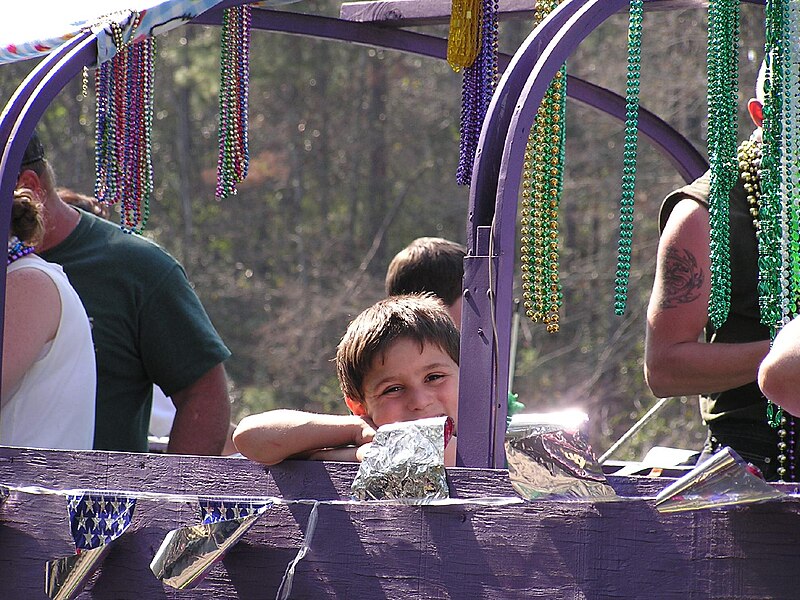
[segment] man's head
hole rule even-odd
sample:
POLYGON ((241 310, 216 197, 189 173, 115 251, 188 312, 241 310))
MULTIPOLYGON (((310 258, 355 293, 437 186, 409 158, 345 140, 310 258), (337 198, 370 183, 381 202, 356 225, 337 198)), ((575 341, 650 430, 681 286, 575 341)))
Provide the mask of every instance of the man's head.
POLYGON ((47 203, 47 193, 55 193, 55 176, 46 159, 45 151, 37 132, 34 131, 25 149, 19 171, 17 187, 31 189, 41 202, 47 203))
POLYGON ((391 296, 429 292, 434 294, 444 302, 457 327, 460 327, 464 268, 463 264, 466 251, 464 246, 442 238, 432 237, 423 237, 415 240, 395 256, 388 267, 385 283, 386 295, 391 296))
POLYGON ((35 169, 45 158, 45 151, 36 131, 34 131, 25 149, 20 168, 20 173, 27 169, 35 169))
POLYGON ((446 415, 457 421, 459 334, 441 301, 431 295, 405 295, 384 299, 364 311, 351 322, 337 349, 336 364, 340 385, 348 406, 354 414, 371 418, 377 426, 389 423, 446 415))

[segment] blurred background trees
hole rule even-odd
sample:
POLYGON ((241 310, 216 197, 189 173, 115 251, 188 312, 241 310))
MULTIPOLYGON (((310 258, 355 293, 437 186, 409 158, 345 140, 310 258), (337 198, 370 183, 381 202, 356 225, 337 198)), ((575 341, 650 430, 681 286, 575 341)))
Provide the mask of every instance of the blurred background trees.
MULTIPOLYGON (((456 186, 461 79, 445 62, 360 46, 254 31, 252 39, 250 105, 250 174, 235 197, 215 201, 219 29, 188 25, 159 38, 153 142, 155 188, 147 234, 182 261, 211 317, 234 355, 226 365, 234 385, 234 416, 279 407, 344 412, 331 360, 349 319, 383 295, 383 277, 390 258, 416 236, 440 236, 464 242, 469 190, 456 186)), ((642 361, 645 311, 654 272, 658 209, 663 196, 683 182, 668 162, 643 139, 639 143, 633 264, 626 316, 614 316, 613 301, 624 124, 570 101, 562 221, 562 277, 565 298, 559 334, 521 319, 514 388, 530 412, 578 406, 590 414, 592 444, 601 453, 656 401, 643 382, 642 361)), ((640 101, 706 151, 706 13, 700 8, 645 13, 640 101)), ((65 88, 38 126, 62 185, 90 194, 94 184, 94 97, 83 98, 80 77, 65 88)), ((608 20, 584 42, 568 62, 568 72, 625 95, 627 13, 608 20)), ((613 458, 639 458, 654 444, 699 448, 704 435, 694 398, 678 398, 613 458)), ((763 50, 763 7, 742 5, 740 105, 749 99, 763 50)), ((30 62, 0 66, 0 98, 4 103, 34 64, 30 62)), ((501 50, 512 53, 531 31, 526 21, 501 22, 501 50)), ((336 16, 339 5, 326 0, 308 0, 286 8, 336 16)), ((747 137, 751 126, 743 107, 740 116, 740 137, 747 137)), ((427 27, 422 31, 446 37, 446 27, 427 27)))

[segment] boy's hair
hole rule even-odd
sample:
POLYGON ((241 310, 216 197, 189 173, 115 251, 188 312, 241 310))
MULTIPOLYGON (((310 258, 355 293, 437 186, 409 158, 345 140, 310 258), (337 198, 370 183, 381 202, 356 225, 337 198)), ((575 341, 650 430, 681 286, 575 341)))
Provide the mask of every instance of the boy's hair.
POLYGON ((419 343, 421 350, 426 343, 434 344, 450 356, 457 365, 459 361, 459 333, 441 301, 431 294, 395 296, 383 299, 364 311, 352 321, 338 346, 335 360, 340 386, 344 396, 358 402, 364 402, 363 383, 375 360, 380 358, 397 339, 410 339, 419 343))
POLYGON ((463 263, 467 251, 464 246, 442 238, 432 237, 423 237, 415 240, 395 256, 388 267, 385 283, 386 295, 391 296, 428 292, 432 292, 448 306, 452 305, 462 294, 464 268, 463 263))

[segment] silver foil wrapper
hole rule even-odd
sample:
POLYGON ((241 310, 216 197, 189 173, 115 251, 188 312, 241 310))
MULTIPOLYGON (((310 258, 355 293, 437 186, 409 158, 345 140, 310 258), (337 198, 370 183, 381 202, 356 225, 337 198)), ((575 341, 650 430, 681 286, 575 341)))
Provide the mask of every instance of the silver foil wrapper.
POLYGON ((506 434, 505 445, 509 474, 513 487, 523 498, 531 500, 544 497, 611 499, 617 496, 607 481, 601 467, 587 442, 581 427, 586 422, 586 416, 576 420, 574 412, 543 414, 518 414, 513 416, 506 434))
MULTIPOLYGON (((213 566, 224 557, 225 553, 249 530, 266 510, 269 504, 251 512, 247 509, 242 511, 245 515, 181 528, 170 531, 166 536, 151 562, 150 567, 155 576, 168 586, 178 589, 190 589, 201 583, 213 566)), ((238 507, 234 506, 236 513, 240 514, 238 507)))
POLYGON ((452 429, 452 420, 447 417, 430 418, 384 425, 379 428, 371 445, 365 455, 351 487, 352 498, 359 500, 413 499, 420 501, 449 498, 449 493, 444 462, 444 451, 447 437, 452 429))
POLYGON ((776 500, 786 497, 786 494, 774 488, 752 471, 750 466, 734 451, 728 447, 724 447, 707 460, 697 466, 691 471, 660 492, 656 498, 656 509, 663 513, 671 513, 726 506, 735 506, 776 500))
POLYGON ((4 486, 0 485, 0 506, 2 506, 4 502, 9 498, 10 492, 8 488, 4 486))

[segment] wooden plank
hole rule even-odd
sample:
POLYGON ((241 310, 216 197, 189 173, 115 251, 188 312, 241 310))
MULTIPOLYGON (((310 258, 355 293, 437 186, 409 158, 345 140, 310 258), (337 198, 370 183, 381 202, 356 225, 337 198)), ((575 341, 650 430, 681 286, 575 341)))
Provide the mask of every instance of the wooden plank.
MULTIPOLYGON (((541 501, 509 505, 394 506, 366 504, 320 504, 318 523, 309 554, 298 566, 291 598, 335 599, 476 598, 655 598, 664 599, 723 598, 795 598, 800 538, 798 499, 764 505, 664 515, 656 512, 652 495, 672 481, 642 478, 609 478, 619 493, 642 493, 643 497, 608 503, 541 501)), ((242 459, 165 456, 99 452, 69 452, 0 448, 0 484, 15 486, 36 484, 59 489, 89 487, 184 493, 251 495, 331 499, 346 497, 356 464, 293 462, 269 469, 242 459)), ((195 502, 139 499, 130 529, 117 543, 82 598, 125 600, 169 598, 274 598, 284 572, 300 546, 311 508, 306 502, 272 507, 197 588, 180 592, 162 585, 149 571, 149 562, 169 529, 197 522, 195 502)), ((43 566, 46 561, 73 553, 63 496, 14 493, 0 508, 0 579, 3 599, 43 599, 43 566)), ((451 469, 447 473, 455 496, 472 497, 511 494, 505 470, 451 469)))
MULTIPOLYGON (((357 2, 344 2, 340 8, 340 18, 348 21, 365 22, 397 27, 424 25, 449 24, 452 0, 368 0, 357 2)), ((535 0, 499 0, 498 15, 499 20, 516 19, 529 19, 533 17, 536 4, 535 0)), ((650 10, 671 10, 687 8, 701 8, 708 5, 707 0, 649 0, 646 7, 650 10)))

